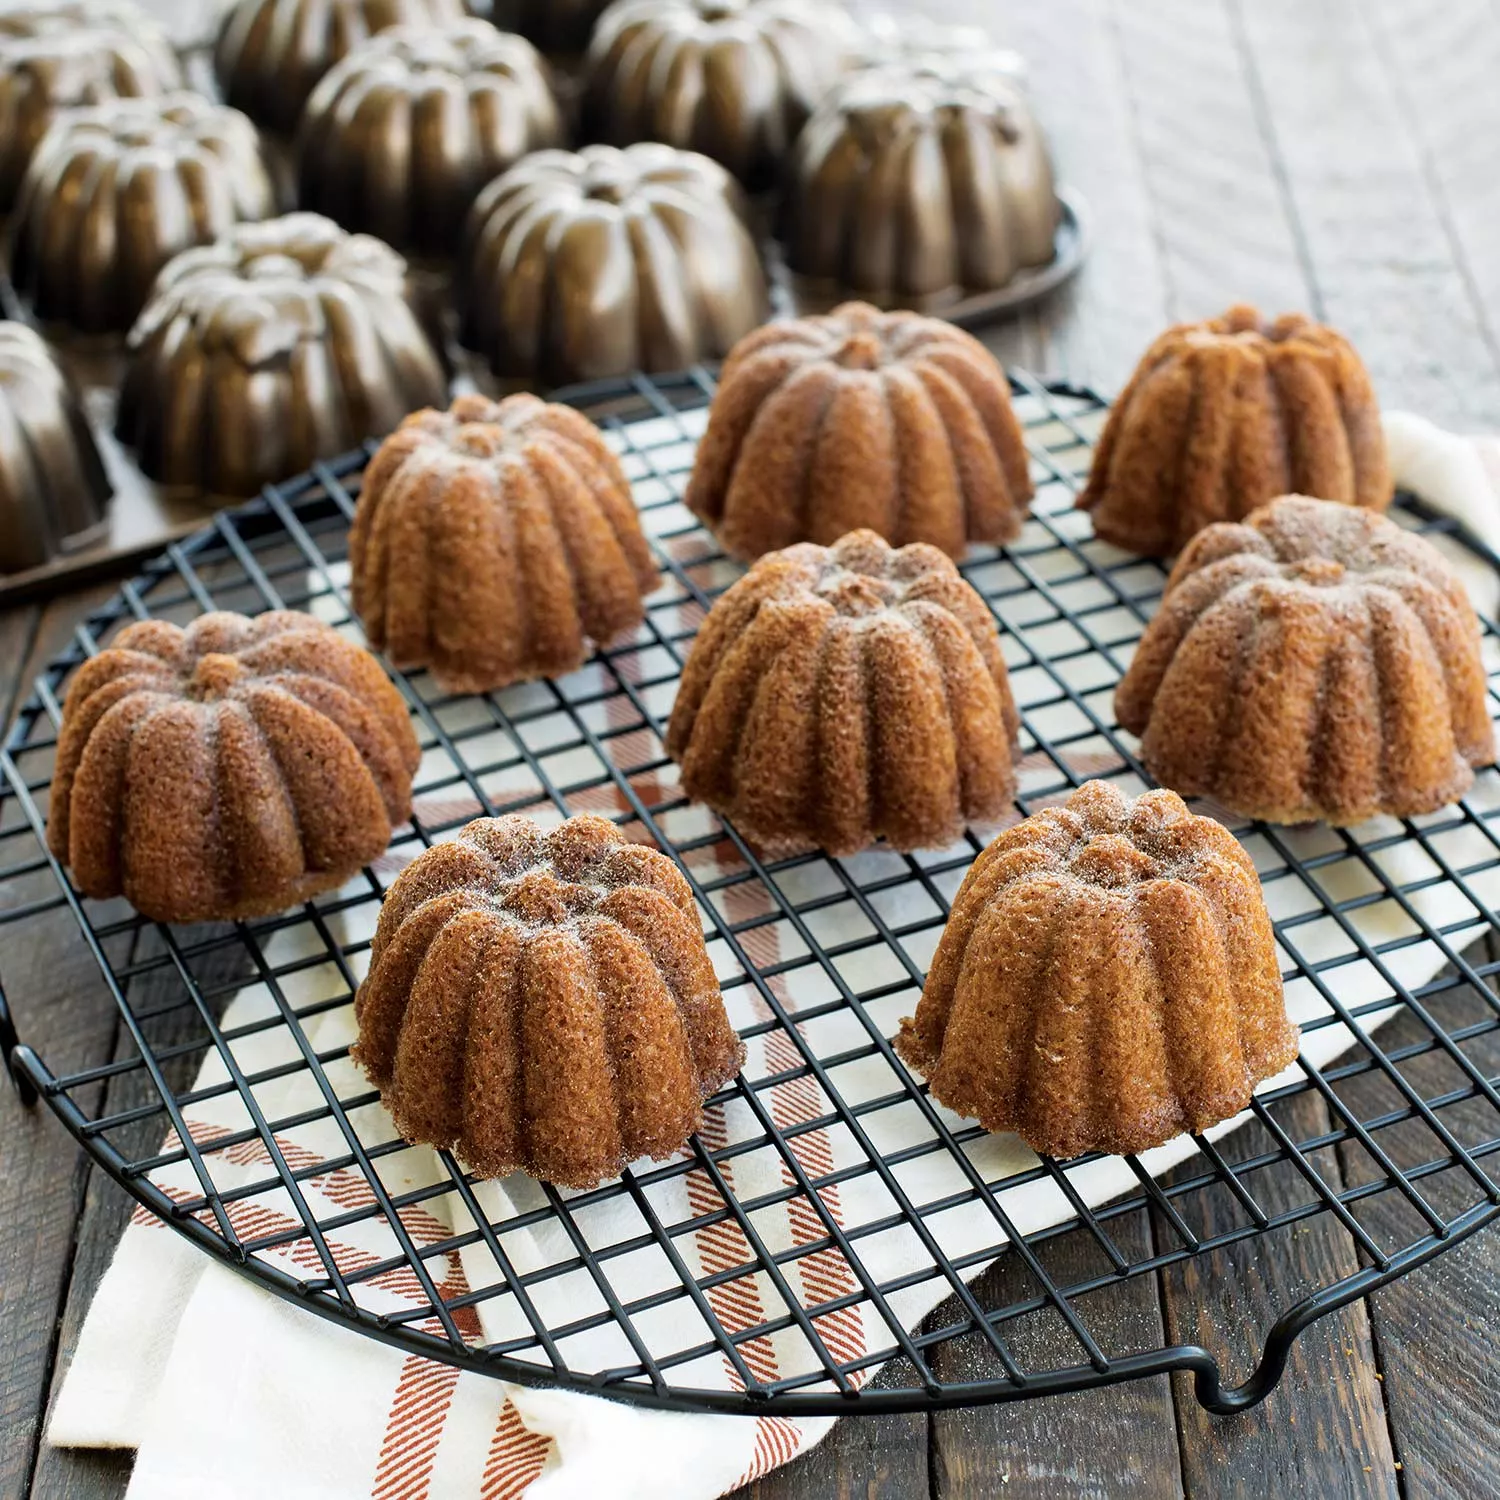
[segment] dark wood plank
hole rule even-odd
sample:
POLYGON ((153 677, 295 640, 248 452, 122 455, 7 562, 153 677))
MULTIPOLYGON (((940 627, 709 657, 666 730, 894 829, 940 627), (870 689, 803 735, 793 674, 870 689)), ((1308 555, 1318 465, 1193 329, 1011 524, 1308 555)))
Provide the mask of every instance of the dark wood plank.
MULTIPOLYGON (((1500 1233, 1490 1230, 1374 1295, 1371 1310, 1395 1446, 1409 1497, 1462 1496, 1467 1500, 1496 1500, 1500 1495, 1500 1473, 1493 1456, 1500 1451, 1500 1388, 1496 1379, 1496 1351, 1500 1344, 1495 1288, 1500 1284, 1500 1233)), ((1382 1249, 1388 1252, 1412 1242, 1426 1229, 1397 1192, 1385 1192, 1362 1201, 1356 1215, 1382 1249)), ((1402 1168, 1447 1156, 1447 1149, 1427 1125, 1414 1118, 1380 1131, 1379 1143, 1402 1168)), ((1432 1050, 1401 1063, 1400 1071, 1424 1099, 1440 1098, 1462 1085, 1461 1073, 1451 1060, 1432 1050)), ((1482 1200, 1482 1189, 1458 1169, 1422 1178, 1419 1191, 1442 1216, 1451 1217, 1482 1200)), ((1441 1121, 1461 1144, 1472 1145, 1496 1136, 1496 1112, 1490 1103, 1472 1099, 1440 1110, 1441 1121)), ((1399 1103, 1392 1085, 1371 1075, 1340 1085, 1340 1092, 1363 1118, 1375 1118, 1399 1103)), ((1486 1012, 1467 990, 1434 997, 1428 1007, 1439 1021, 1453 1029, 1483 1020, 1486 1012)), ((1464 1044, 1462 1050, 1485 1078, 1500 1077, 1500 1031, 1489 1031, 1464 1044)), ((1415 1018, 1400 1017, 1379 1035, 1387 1051, 1427 1041, 1428 1033, 1415 1018)), ((1364 1182, 1380 1175, 1357 1144, 1340 1148, 1350 1180, 1364 1182)), ((1484 1163, 1494 1180, 1495 1157, 1484 1163)))
MULTIPOLYGON (((1174 1379, 1185 1491, 1189 1497, 1300 1495, 1365 1500, 1399 1493, 1366 1309, 1357 1304, 1316 1324, 1298 1339, 1282 1382, 1263 1404, 1231 1419, 1211 1417, 1198 1405, 1187 1377, 1174 1379)), ((1204 1345, 1218 1360, 1226 1382, 1247 1376, 1276 1317, 1307 1294, 1358 1270, 1358 1259, 1349 1234, 1326 1215, 1174 1265, 1162 1273, 1168 1328, 1173 1342, 1204 1345)), ((1178 1200, 1180 1214, 1199 1237, 1216 1236, 1248 1221, 1227 1188, 1213 1187, 1178 1200)), ((1268 1215, 1313 1200, 1314 1191, 1292 1166, 1279 1164, 1247 1177, 1246 1185, 1268 1215)), ((1275 1107, 1275 1116, 1294 1141, 1326 1131, 1327 1109, 1317 1097, 1306 1093, 1275 1107)), ((1269 1146, 1269 1136, 1253 1125, 1244 1140, 1225 1143, 1227 1159, 1269 1146)), ((1337 1156, 1326 1149, 1311 1158, 1330 1185, 1341 1186, 1337 1156)), ((1163 1250, 1182 1242, 1159 1214, 1155 1233, 1163 1250)), ((1176 1176, 1201 1169, 1201 1162, 1181 1168, 1176 1176)))
MULTIPOLYGON (((0 1098, 0 1493, 23 1495, 34 1458, 39 1416, 48 1386, 57 1313, 73 1256, 75 1228, 86 1180, 86 1161, 44 1106, 25 1111, 7 1087, 0 1098)), ((21 1038, 59 1068, 87 1067, 107 1059, 113 1042, 117 1014, 93 961, 79 943, 71 916, 57 909, 0 931, 0 968, 21 1038)), ((78 600, 0 615, 0 665, 6 673, 0 695, 9 704, 26 691, 37 668, 65 643, 82 608, 101 596, 97 589, 78 600)), ((21 903, 54 893, 51 875, 44 872, 7 883, 6 901, 21 903)), ((33 842, 23 854, 20 839, 7 842, 7 858, 18 862, 38 852, 33 842)), ((96 1108, 99 1090, 91 1087, 78 1097, 81 1108, 96 1108)))
POLYGON ((870 1418, 853 1418, 837 1422, 825 1440, 808 1454, 736 1493, 745 1500, 911 1500, 928 1492, 928 1418, 924 1415, 889 1415, 870 1418))
MULTIPOLYGON (((938 1413, 932 1419, 933 1494, 939 1500, 986 1500, 999 1492, 1019 1500, 1062 1495, 1131 1500, 1173 1500, 1182 1495, 1171 1394, 1165 1379, 1040 1400, 938 1413)), ((1155 1278, 1147 1276, 1076 1302, 1075 1310, 1104 1353, 1119 1354, 1161 1347, 1164 1329, 1155 1278)), ((1053 1311, 1009 1324, 1004 1335, 1008 1349, 1022 1369, 1041 1370, 1086 1362, 1082 1347, 1053 1311)), ((1048 1243, 1041 1253, 1043 1267, 1056 1286, 1065 1287, 1101 1273, 1108 1263, 1089 1234, 1078 1230, 1048 1243)), ((998 1355, 987 1343, 972 1335, 934 1351, 933 1369, 947 1382, 998 1378, 1005 1374, 998 1355)), ((982 1306, 1000 1306, 1037 1296, 1041 1285, 1016 1256, 1006 1255, 976 1285, 982 1306)), ((1150 1228, 1144 1213, 1110 1222, 1110 1233, 1120 1253, 1132 1261, 1150 1255, 1150 1228)), ((934 1316, 945 1319, 958 1315, 951 1301, 934 1316)))
MULTIPOLYGON (((1500 426, 1500 361, 1478 324, 1479 308, 1365 17, 1364 1, 1234 0, 1263 111, 1262 123, 1277 170, 1284 173, 1315 293, 1315 309, 1350 336, 1366 360, 1384 405, 1410 407, 1442 423, 1486 430, 1500 426)), ((1469 115, 1474 129, 1493 131, 1494 89, 1477 94, 1469 115)))

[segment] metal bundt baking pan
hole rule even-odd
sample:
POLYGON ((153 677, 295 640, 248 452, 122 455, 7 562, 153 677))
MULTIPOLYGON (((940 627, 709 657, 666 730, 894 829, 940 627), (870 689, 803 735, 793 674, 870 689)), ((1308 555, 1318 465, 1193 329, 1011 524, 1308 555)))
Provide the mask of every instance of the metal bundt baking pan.
MULTIPOLYGON (((346 537, 364 452, 317 468, 186 539, 92 616, 36 683, 0 756, 0 972, 15 974, 46 933, 91 952, 123 1018, 116 1060, 88 1067, 26 1047, 28 995, 0 1004, 0 1044, 22 1097, 40 1096, 91 1156, 149 1214, 280 1297, 412 1353, 523 1383, 561 1386, 658 1408, 801 1416, 1002 1402, 1184 1370, 1211 1411, 1251 1406, 1277 1384, 1299 1331, 1500 1219, 1500 1003, 1477 942, 1500 934, 1500 774, 1486 769, 1463 802, 1413 822, 1380 821, 1350 830, 1232 824, 1256 862, 1275 927, 1303 1053, 1238 1124, 1129 1158, 1043 1159, 936 1107, 888 1040, 912 1007, 955 889, 983 842, 974 832, 949 850, 764 861, 681 793, 660 744, 684 650, 711 598, 739 574, 680 503, 713 382, 698 372, 595 386, 572 397, 606 422, 665 572, 641 634, 566 677, 479 697, 446 697, 426 674, 397 675, 425 747, 413 823, 362 878, 287 915, 221 927, 154 927, 118 902, 85 901, 46 851, 44 828, 62 688, 71 670, 130 619, 295 606, 350 629, 346 537), (633 1165, 620 1180, 568 1196, 525 1179, 473 1183, 446 1154, 417 1157, 379 1123, 372 1090, 347 1059, 350 1001, 383 892, 404 860, 481 812, 604 812, 675 857, 693 889, 747 1061, 681 1159, 633 1165), (1243 1349, 1225 1326, 1207 1343, 1139 1346, 1140 1319, 1100 1313, 1168 1267, 1239 1245, 1269 1268, 1312 1220, 1350 1241, 1352 1274, 1310 1285, 1243 1349), (979 1375, 953 1377, 937 1353, 980 1348, 979 1375), (1251 1374, 1232 1385, 1219 1360, 1249 1355, 1251 1374)), ((1140 789, 1136 746, 1110 719, 1110 694, 1166 575, 1095 540, 1073 501, 1106 408, 1093 394, 1015 374, 1014 389, 1040 491, 1023 536, 1002 551, 974 548, 961 567, 999 619, 1023 723, 1018 813, 1055 803, 1086 778, 1140 789)), ((1497 569, 1500 556, 1406 502, 1396 516, 1497 569)), ((1491 705, 1500 702, 1500 630, 1484 623, 1491 705)))

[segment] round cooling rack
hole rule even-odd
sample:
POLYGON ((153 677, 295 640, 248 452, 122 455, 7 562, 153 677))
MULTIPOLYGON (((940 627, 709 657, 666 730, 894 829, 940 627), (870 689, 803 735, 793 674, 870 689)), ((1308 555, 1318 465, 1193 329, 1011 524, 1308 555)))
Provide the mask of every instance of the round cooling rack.
MULTIPOLYGON (((1190 1369, 1203 1405, 1224 1412, 1255 1403, 1276 1383, 1298 1331, 1500 1218, 1500 1003, 1493 989, 1500 869, 1500 776, 1485 770, 1464 803, 1414 821, 1294 829, 1230 822, 1261 870, 1303 1053, 1235 1125, 1134 1158, 1045 1159, 938 1108, 893 1055, 888 1038, 914 1005, 952 897, 983 838, 941 851, 763 862, 731 829, 683 797, 660 741, 686 648, 711 599, 739 574, 679 502, 713 383, 698 372, 573 391, 569 399, 599 417, 621 453, 664 570, 640 634, 570 676, 480 697, 445 697, 423 673, 400 677, 424 746, 413 819, 378 865, 341 890, 272 920, 194 928, 166 928, 76 893, 43 839, 61 696, 70 671, 134 618, 187 619, 212 608, 303 607, 355 633, 347 604, 346 536, 365 453, 316 469, 171 549, 88 621, 37 683, 4 750, 0 802, 0 969, 13 976, 50 943, 87 945, 119 1007, 118 1042, 111 1061, 68 1070, 7 1035, 11 1068, 137 1203, 142 1234, 164 1223, 270 1291, 403 1349, 518 1382, 562 1385, 655 1407, 793 1416, 998 1402, 1190 1369), (674 855, 692 883, 731 1017, 747 1042, 748 1062, 679 1159, 636 1166, 596 1191, 565 1194, 522 1178, 473 1182, 448 1155, 403 1145, 348 1053, 351 1005, 384 888, 408 858, 481 813, 525 811, 546 819, 599 810, 674 855), (1214 1356, 1165 1323, 1120 1315, 1120 1304, 1160 1278, 1199 1288, 1189 1330, 1215 1326, 1207 1257, 1252 1251, 1263 1265, 1318 1219, 1337 1227, 1350 1251, 1256 1336, 1259 1360, 1243 1385, 1224 1382, 1214 1356)), ((1162 589, 1164 570, 1099 543, 1072 501, 1106 408, 1092 393, 1012 376, 1040 490, 1031 520, 1013 547, 973 551, 963 572, 995 610, 1024 723, 1018 817, 1099 776, 1139 791, 1145 774, 1110 714, 1113 688, 1162 589)), ((1406 504, 1394 511, 1482 577, 1500 561, 1435 515, 1406 504)), ((1500 673, 1500 635, 1484 624, 1492 700, 1500 673)), ((24 1039, 27 995, 12 995, 24 1039)))

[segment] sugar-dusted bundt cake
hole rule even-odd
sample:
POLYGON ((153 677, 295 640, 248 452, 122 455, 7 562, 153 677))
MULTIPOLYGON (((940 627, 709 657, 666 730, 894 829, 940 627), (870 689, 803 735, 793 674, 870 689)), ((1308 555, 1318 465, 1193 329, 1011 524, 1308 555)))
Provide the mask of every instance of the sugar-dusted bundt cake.
POLYGON ((857 47, 858 33, 837 0, 616 0, 594 25, 586 59, 582 111, 587 138, 621 146, 641 141, 657 141, 703 153, 724 164, 741 182, 756 190, 773 186, 785 155, 820 97, 839 75, 857 47))
POLYGON ((1431 544, 1376 513, 1292 495, 1254 512, 1244 523, 1217 523, 1196 536, 1176 563, 1163 598, 1116 693, 1115 710, 1122 727, 1141 736, 1142 757, 1155 778, 1185 795, 1207 794, 1234 812, 1275 822, 1356 823, 1379 813, 1409 816, 1431 811, 1463 796, 1473 781, 1473 767, 1495 759, 1479 624, 1463 586, 1431 544))
POLYGON ((1367 373, 1356 351, 1340 334, 1301 315, 1286 314, 1267 324, 1253 307, 1238 304, 1216 319, 1174 326, 1153 342, 1110 412, 1077 505, 1091 511, 1096 534, 1129 551, 1158 556, 1175 555, 1200 529, 1216 521, 1237 520, 1279 495, 1296 492, 1375 510, 1385 510, 1393 494, 1378 404, 1367 373))
POLYGON ((742 338, 724 364, 685 498, 731 553, 748 558, 805 540, 828 545, 853 528, 867 527, 897 546, 922 541, 958 556, 970 542, 1002 543, 1018 536, 1033 492, 1025 446, 1004 373, 977 339, 941 320, 849 302, 829 314, 770 324, 742 338))
POLYGON ((872 531, 857 531, 828 548, 804 543, 764 558, 715 603, 690 650, 668 727, 666 749, 680 764, 683 791, 730 818, 741 833, 775 857, 817 846, 836 856, 856 852, 880 838, 900 850, 949 845, 968 823, 995 820, 1009 807, 1016 785, 1013 767, 1019 724, 993 616, 944 553, 918 543, 894 551, 872 531))
POLYGON ((33 151, 59 110, 122 97, 153 96, 183 87, 182 71, 166 35, 154 19, 127 0, 47 0, 43 3, 0 8, 0 211, 10 210, 33 151))
POLYGON ((268 129, 289 133, 295 127, 309 95, 326 72, 356 46, 393 25, 433 25, 461 19, 466 13, 465 0, 237 0, 223 12, 214 52, 214 70, 225 99, 268 129))
POLYGON ((461 341, 484 355, 497 376, 552 385, 646 372, 678 371, 699 361, 721 359, 738 339, 765 320, 768 304, 766 278, 743 194, 728 172, 705 156, 648 141, 621 150, 607 146, 533 153, 482 189, 468 218, 455 276, 461 341))
POLYGON ((234 919, 276 912, 343 882, 384 851, 394 825, 407 818, 419 750, 403 700, 372 656, 317 619, 294 611, 275 611, 252 618, 225 612, 203 615, 185 628, 155 619, 132 624, 78 670, 66 697, 51 793, 48 838, 53 854, 70 866, 78 888, 95 899, 123 895, 146 916, 168 923, 234 919))
POLYGON ((680 1150, 701 1122, 703 1101, 735 1075, 744 1051, 728 1021, 689 884, 665 854, 626 842, 611 822, 583 814, 548 833, 523 816, 482 819, 418 857, 393 884, 382 906, 367 976, 354 1002, 360 1033, 353 1054, 377 1085, 400 1133, 409 1141, 452 1149, 475 1173, 492 1178, 518 1170, 569 1188, 591 1188, 643 1155, 659 1159, 680 1150))
POLYGON ((186 92, 147 98, 124 98, 60 113, 33 153, 7 233, 11 277, 39 321, 63 323, 87 335, 127 330, 145 304, 157 274, 177 253, 218 239, 241 222, 263 219, 276 211, 276 190, 256 131, 245 115, 186 92))
POLYGON ((564 122, 542 59, 530 43, 476 18, 445 23, 391 27, 358 46, 323 77, 306 104, 297 136, 298 204, 330 216, 348 228, 374 234, 401 250, 430 257, 451 257, 467 212, 480 188, 528 153, 564 142, 564 122))
POLYGON ((441 686, 455 692, 481 692, 523 679, 561 674, 581 667, 590 641, 604 646, 640 624, 657 576, 625 476, 597 428, 573 409, 520 393, 497 403, 476 395, 458 397, 448 411, 426 410, 410 415, 380 449, 366 470, 349 541, 354 604, 371 642, 401 667, 429 666, 441 686))
POLYGON ((167 485, 222 496, 247 496, 393 429, 410 410, 446 399, 447 373, 400 256, 377 239, 347 233, 322 215, 297 213, 236 228, 213 243, 184 252, 166 265, 127 340, 129 360, 117 411, 116 434, 133 448, 142 471, 167 485))
POLYGON ((920 55, 851 75, 824 98, 799 136, 790 160, 779 231, 790 269, 807 280, 802 290, 854 293, 885 306, 935 307, 966 294, 1003 288, 1022 271, 1052 261, 1059 214, 1048 147, 1023 90, 993 62, 920 55))
POLYGON ((1229 1118, 1247 1105, 1256 1086, 1294 1061, 1299 1033, 1287 1018, 1273 931, 1252 861, 1230 833, 1210 818, 1192 815, 1175 792, 1157 790, 1132 800, 1111 784, 1094 781, 1000 835, 973 864, 957 894, 915 1015, 903 1020, 894 1044, 900 1057, 927 1077, 934 1099, 994 1131, 1015 1131, 1036 1151, 1065 1159, 1088 1151, 1139 1152, 1229 1118))

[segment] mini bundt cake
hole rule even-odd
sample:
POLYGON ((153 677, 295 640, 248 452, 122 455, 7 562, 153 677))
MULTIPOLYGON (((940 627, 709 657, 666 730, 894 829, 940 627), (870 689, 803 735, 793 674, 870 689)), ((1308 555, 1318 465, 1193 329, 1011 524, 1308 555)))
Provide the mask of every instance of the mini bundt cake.
POLYGON ((63 323, 86 335, 127 330, 146 302, 157 274, 175 254, 217 239, 241 222, 262 219, 276 212, 276 190, 256 132, 246 116, 191 93, 178 93, 152 98, 125 98, 61 113, 34 152, 9 229, 10 268, 15 287, 41 321, 63 323))
POLYGON ((1047 145, 1023 91, 995 66, 930 56, 854 74, 825 97, 797 139, 781 204, 780 237, 789 268, 811 284, 803 289, 853 292, 883 306, 934 307, 968 294, 1002 289, 1024 270, 1052 261, 1059 211, 1047 145))
POLYGON ((957 894, 914 1018, 904 1018, 894 1046, 903 1060, 926 1077, 935 1100, 993 1131, 1015 1131, 1036 1151, 1063 1159, 1089 1151, 1125 1153, 1148 1150, 1187 1130, 1201 1131, 1243 1110, 1258 1085, 1294 1061, 1299 1033, 1287 1018, 1274 934, 1252 861, 1222 824, 1190 813, 1176 793, 1157 790, 1132 800, 1111 784, 1094 781, 1000 835, 973 864, 957 894))
POLYGON ((182 70, 168 40, 154 19, 126 0, 53 0, 49 3, 0 10, 0 212, 11 209, 28 163, 43 134, 60 109, 100 103, 115 97, 150 97, 182 88, 182 70))
POLYGON ((664 1158, 680 1150, 701 1123, 703 1102, 735 1076, 744 1052, 728 1020, 689 884, 665 854, 627 842, 608 820, 583 814, 548 833, 520 815, 474 821, 456 839, 422 853, 393 884, 381 908, 368 974, 354 1002, 360 1035, 352 1054, 366 1069, 405 1140, 451 1149, 478 1175, 494 1178, 518 1170, 568 1188, 592 1188, 640 1157, 664 1158))
POLYGON ((310 94, 329 69, 362 42, 393 25, 433 25, 462 19, 466 12, 464 0, 238 0, 223 13, 215 46, 214 70, 225 99, 269 130, 291 133, 310 94))
POLYGON ((681 765, 682 790, 730 819, 743 834, 775 858, 817 846, 836 856, 854 853, 881 838, 898 850, 946 846, 960 837, 967 822, 995 821, 1012 803, 1019 724, 994 617, 944 553, 920 543, 894 551, 872 531, 857 531, 828 548, 803 543, 764 558, 715 603, 689 651, 668 728, 666 748, 681 765))
POLYGON ((100 899, 123 895, 144 915, 164 923, 227 920, 274 913, 344 882, 385 850, 393 827, 407 818, 419 749, 403 699, 370 655, 318 620, 294 611, 275 611, 252 618, 230 613, 208 613, 184 628, 156 619, 132 624, 78 670, 66 697, 51 792, 48 840, 84 895, 100 899))
POLYGON ((1141 737, 1142 758, 1155 779, 1186 795, 1208 795, 1235 813, 1281 823, 1356 823, 1380 813, 1412 817, 1461 798, 1473 782, 1473 768, 1495 758, 1478 619, 1462 585, 1433 545, 1376 513, 1293 495, 1256 511, 1243 523, 1217 523, 1197 535, 1180 557, 1114 700, 1121 727, 1141 737))
POLYGON ((970 542, 1002 543, 1018 537, 1033 493, 1026 450, 1003 371, 977 339, 942 321, 850 302, 827 315, 769 324, 742 339, 725 362, 685 497, 688 507, 709 525, 730 553, 746 559, 805 540, 827 545, 854 528, 870 528, 895 545, 925 541, 957 557, 970 542))
POLYGON ((405 261, 380 240, 347 233, 319 214, 299 213, 236 228, 215 243, 184 252, 166 266, 127 341, 129 357, 115 427, 145 473, 164 484, 211 495, 246 496, 392 430, 408 411, 446 399, 447 377, 442 356, 415 304, 405 261))
POLYGON ((597 428, 577 411, 521 393, 496 403, 478 395, 460 396, 447 411, 427 410, 410 415, 378 451, 365 473, 349 541, 354 604, 370 641, 401 667, 429 666, 441 687, 454 692, 482 692, 528 678, 559 675, 583 665, 589 640, 604 646, 642 623, 645 597, 656 586, 657 574, 624 473, 597 428))
POLYGON ((641 141, 658 141, 703 153, 724 164, 745 186, 758 190, 773 185, 785 156, 814 106, 847 64, 858 42, 847 13, 832 0, 618 0, 597 21, 587 53, 582 108, 587 138, 621 146, 641 141))
POLYGON ((56 554, 80 549, 98 538, 104 528, 112 486, 85 413, 81 395, 41 337, 22 322, 0 321, 0 572, 13 572, 41 565, 56 554))
POLYGON ((297 138, 299 205, 328 215, 346 227, 376 235, 398 249, 430 257, 451 257, 467 212, 480 188, 527 153, 563 143, 564 123, 543 62, 530 43, 474 18, 445 24, 392 27, 360 45, 325 75, 306 104, 297 138))
POLYGON ((462 343, 484 354, 497 376, 559 384, 644 372, 676 371, 700 361, 721 359, 738 339, 764 321, 768 305, 766 279, 743 195, 728 172, 704 156, 654 142, 618 149, 606 146, 534 153, 482 190, 468 219, 455 277, 462 343))
POLYGON ((1296 492, 1379 511, 1389 505, 1393 492, 1378 404, 1366 370, 1354 348, 1336 331, 1292 313, 1265 324, 1253 306, 1237 305, 1218 318, 1169 328, 1148 350, 1109 414, 1077 505, 1092 512, 1095 533, 1123 549, 1151 556, 1175 556, 1200 529, 1214 522, 1238 520, 1279 495, 1296 492))

